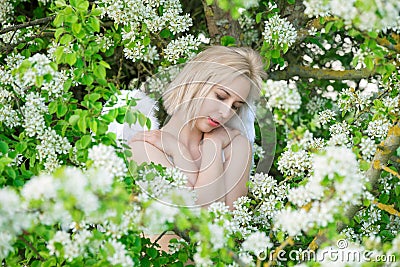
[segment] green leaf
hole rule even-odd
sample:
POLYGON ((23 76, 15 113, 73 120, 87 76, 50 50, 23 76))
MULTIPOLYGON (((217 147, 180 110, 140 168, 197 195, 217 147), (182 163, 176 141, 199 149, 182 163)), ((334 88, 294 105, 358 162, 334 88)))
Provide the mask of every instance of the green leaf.
POLYGON ((64 28, 58 28, 55 32, 54 37, 55 35, 56 41, 57 42, 61 34, 62 34, 66 31, 65 30, 64 28))
POLYGON ((87 24, 93 32, 99 32, 100 30, 100 21, 95 17, 90 17, 87 24))
POLYGON ((82 28, 82 24, 78 23, 74 23, 73 25, 72 23, 72 31, 75 35, 79 34, 82 28))
POLYGON ((152 258, 156 258, 158 256, 158 252, 157 249, 153 248, 154 247, 150 247, 146 249, 146 254, 148 255, 152 258))
POLYGON ((3 155, 7 153, 9 149, 8 144, 2 141, 0 141, 0 153, 1 151, 3 155))
POLYGON ((64 21, 64 15, 62 13, 58 13, 58 14, 53 21, 54 26, 56 27, 60 27, 64 21))
POLYGON ((396 185, 395 190, 395 192, 396 196, 400 196, 400 185, 396 185))
POLYGON ((78 127, 81 132, 86 133, 87 124, 86 121, 86 116, 82 116, 84 117, 80 117, 77 123, 78 127))
POLYGON ((101 98, 101 95, 97 93, 92 93, 88 96, 90 101, 94 102, 101 98))
POLYGON ((372 38, 376 39, 378 36, 378 32, 374 31, 370 31, 369 33, 368 31, 368 35, 372 38))
POLYGON ((146 126, 149 131, 151 128, 151 124, 152 124, 150 119, 148 117, 146 121, 146 126))
POLYGON ((54 101, 52 102, 50 102, 48 108, 49 114, 55 114, 53 113, 57 112, 57 108, 58 102, 54 101))
POLYGON ((110 65, 106 62, 102 60, 98 63, 108 69, 111 69, 110 65))
POLYGON ((227 35, 225 37, 224 35, 221 39, 221 45, 225 46, 229 46, 237 44, 236 43, 236 39, 234 37, 227 35))
POLYGON ((334 23, 334 22, 331 21, 327 23, 325 27, 325 32, 328 33, 329 33, 329 32, 332 27, 334 23))
POLYGON ((85 85, 91 85, 93 83, 94 79, 92 75, 90 74, 85 74, 82 79, 82 83, 85 85))
POLYGON ((22 153, 26 150, 28 146, 26 142, 21 142, 17 144, 15 150, 16 148, 17 153, 22 153))
POLYGON ((287 43, 284 43, 283 46, 282 51, 283 49, 283 54, 284 54, 288 51, 289 47, 287 43))
POLYGON ((364 160, 361 160, 360 165, 360 169, 363 171, 367 171, 370 167, 370 163, 364 160))
POLYGON ((59 104, 58 103, 57 110, 57 114, 56 112, 57 118, 60 118, 66 114, 68 110, 68 106, 64 103, 63 102, 59 104))
POLYGON ((295 0, 288 0, 286 1, 290 4, 294 4, 295 2, 295 0))
POLYGON ((56 61, 58 64, 62 62, 64 54, 63 51, 64 53, 64 47, 62 46, 58 46, 60 47, 57 47, 54 53, 55 57, 56 57, 56 61))
POLYGON ((148 46, 149 45, 151 41, 150 37, 146 36, 143 40, 143 43, 141 43, 145 46, 148 46))
POLYGON ((373 70, 374 68, 374 64, 372 58, 368 57, 366 57, 364 61, 364 62, 366 65, 366 66, 369 70, 373 70))
POLYGON ((68 53, 70 54, 66 54, 65 57, 65 62, 71 66, 72 66, 76 63, 77 59, 76 53, 68 53))
POLYGON ((100 65, 94 65, 94 69, 93 72, 96 77, 101 79, 105 79, 106 75, 106 70, 104 66, 100 65))
POLYGON ((73 37, 69 34, 65 34, 61 37, 60 42, 60 44, 67 45, 69 45, 73 39, 73 37))
POLYGON ((130 109, 126 112, 125 116, 124 121, 128 123, 130 127, 133 124, 135 124, 137 120, 137 116, 136 113, 135 113, 130 109))
POLYGON ((145 126, 147 118, 144 114, 140 113, 138 115, 139 124, 143 127, 145 126))
POLYGON ((16 177, 16 173, 14 169, 8 166, 6 166, 5 171, 8 176, 13 179, 17 178, 16 177))
POLYGON ((280 56, 280 50, 279 49, 275 49, 271 51, 271 57, 274 58, 279 58, 280 56))
POLYGON ((79 2, 78 0, 78 4, 77 9, 83 11, 87 11, 89 7, 89 3, 88 1, 84 1, 80 0, 79 2))
POLYGON ((264 13, 260 12, 256 14, 256 22, 257 24, 261 22, 262 14, 264 13))
POLYGON ((91 144, 92 138, 90 135, 85 135, 79 140, 81 140, 81 144, 82 148, 86 148, 91 144))
POLYGON ((77 123, 80 118, 80 116, 75 114, 76 115, 72 115, 69 119, 68 121, 70 125, 71 124, 73 126, 77 124, 77 123))
POLYGON ((160 37, 164 38, 168 38, 172 36, 172 34, 169 29, 163 29, 160 33, 160 37))

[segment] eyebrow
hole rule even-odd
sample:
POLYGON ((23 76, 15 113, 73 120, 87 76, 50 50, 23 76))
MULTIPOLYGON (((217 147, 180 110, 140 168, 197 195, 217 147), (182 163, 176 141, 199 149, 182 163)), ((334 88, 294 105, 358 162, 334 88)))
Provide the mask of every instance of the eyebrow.
MULTIPOLYGON (((230 98, 231 95, 228 91, 223 88, 219 87, 218 88, 218 89, 224 91, 230 98)), ((245 102, 243 101, 234 101, 242 104, 245 104, 245 102)))

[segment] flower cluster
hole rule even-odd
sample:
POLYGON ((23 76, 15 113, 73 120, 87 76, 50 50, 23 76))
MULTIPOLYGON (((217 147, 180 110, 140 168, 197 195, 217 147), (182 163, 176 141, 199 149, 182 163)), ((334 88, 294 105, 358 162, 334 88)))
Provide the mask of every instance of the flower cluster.
MULTIPOLYGON (((118 157, 113 146, 107 146, 103 144, 98 145, 93 147, 88 151, 88 156, 93 162, 91 166, 94 168, 101 169, 114 177, 119 177, 121 180, 125 177, 127 170, 126 164, 122 158, 118 157)), ((98 188, 100 187, 95 187, 98 188)))
POLYGON ((349 126, 344 120, 343 122, 339 122, 334 124, 330 126, 329 130, 331 135, 330 139, 328 141, 328 145, 334 146, 337 145, 342 146, 340 145, 350 146, 351 144, 351 138, 349 126))
POLYGON ((371 1, 369 5, 359 5, 357 1, 353 0, 349 1, 341 0, 332 0, 328 1, 318 0, 308 0, 303 2, 306 7, 305 14, 311 17, 314 16, 321 16, 334 15, 342 18, 347 26, 353 23, 362 30, 369 31, 374 30, 386 32, 389 29, 398 30, 399 25, 398 22, 400 8, 400 4, 395 0, 384 1, 380 0, 371 1))
POLYGON ((239 18, 238 21, 240 26, 243 31, 243 41, 245 44, 250 46, 251 44, 256 42, 259 39, 258 32, 255 28, 255 22, 254 18, 252 18, 248 12, 244 12, 239 18))
MULTIPOLYGON (((182 11, 182 6, 178 0, 157 1, 119 0, 115 1, 105 0, 97 0, 96 3, 102 12, 102 17, 107 16, 116 23, 123 26, 122 37, 124 44, 124 53, 125 57, 134 61, 143 60, 150 63, 160 59, 156 46, 151 45, 150 38, 151 34, 158 34, 163 30, 173 35, 187 31, 192 24, 192 20, 189 14, 181 15, 182 11)), ((163 51, 168 61, 175 63, 179 57, 183 57, 190 56, 193 51, 196 50, 199 43, 193 36, 188 35, 172 41, 168 45, 169 48, 163 51), (173 53, 174 49, 178 51, 173 53)))
POLYGON ((338 97, 338 102, 337 100, 338 105, 342 111, 351 111, 353 110, 360 111, 369 106, 371 102, 370 97, 371 99, 371 94, 366 93, 362 91, 355 91, 354 88, 347 88, 340 93, 338 97))
POLYGON ((2 1, 0 4, 0 24, 2 25, 6 25, 10 18, 12 18, 14 12, 13 7, 10 1, 2 1))
POLYGON ((265 22, 265 26, 264 31, 262 34, 264 36, 264 40, 273 47, 278 47, 282 48, 285 44, 290 47, 296 40, 297 36, 297 32, 291 23, 285 18, 281 18, 276 14, 270 18, 265 22))
POLYGON ((326 147, 324 154, 313 156, 313 167, 314 171, 305 185, 290 189, 288 193, 288 199, 297 206, 301 207, 311 202, 310 209, 301 209, 292 210, 291 208, 282 210, 275 215, 275 228, 287 231, 289 235, 297 235, 304 231, 308 231, 314 224, 323 227, 333 220, 334 215, 342 205, 357 204, 363 191, 364 177, 360 174, 358 163, 355 156, 350 149, 343 147, 326 147), (334 194, 325 195, 327 191, 333 190, 334 194))
POLYGON ((152 76, 147 76, 145 82, 141 84, 141 85, 140 89, 148 93, 152 93, 156 94, 157 97, 161 97, 161 96, 164 92, 167 85, 178 75, 182 68, 182 65, 171 65, 173 66, 165 67, 161 66, 157 69, 156 73, 152 76))
POLYGON ((318 113, 318 120, 321 125, 324 125, 331 121, 335 119, 336 113, 331 110, 324 110, 318 113))
POLYGON ((392 124, 388 121, 383 119, 380 119, 376 120, 369 122, 366 132, 369 136, 373 138, 380 139, 385 138, 388 132, 388 130, 391 125, 392 124))
POLYGON ((175 40, 172 40, 163 51, 164 54, 166 59, 174 64, 177 63, 180 58, 190 58, 194 56, 196 51, 198 50, 198 46, 200 45, 200 40, 196 37, 190 34, 188 34, 188 35, 180 37, 175 40))
POLYGON ((370 138, 366 137, 364 139, 363 137, 360 143, 360 151, 363 157, 363 159, 367 160, 371 160, 372 158, 375 154, 377 147, 374 140, 370 138))
POLYGON ((278 160, 278 170, 282 172, 286 176, 303 176, 307 174, 310 170, 312 166, 311 165, 311 159, 309 155, 305 150, 293 151, 289 149, 283 152, 278 160))
POLYGON ((268 100, 269 107, 274 108, 285 110, 289 114, 296 112, 300 108, 301 102, 301 97, 297 89, 296 84, 292 82, 288 83, 287 81, 279 81, 267 80, 263 87, 263 91, 265 96, 268 100))

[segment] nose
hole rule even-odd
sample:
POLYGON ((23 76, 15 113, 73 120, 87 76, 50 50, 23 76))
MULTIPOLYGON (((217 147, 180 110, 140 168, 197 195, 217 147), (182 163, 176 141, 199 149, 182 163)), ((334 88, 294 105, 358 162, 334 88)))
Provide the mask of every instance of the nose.
POLYGON ((219 111, 221 115, 221 117, 225 119, 229 119, 232 116, 233 112, 232 108, 228 105, 226 104, 222 104, 221 106, 220 104, 220 109, 219 111))

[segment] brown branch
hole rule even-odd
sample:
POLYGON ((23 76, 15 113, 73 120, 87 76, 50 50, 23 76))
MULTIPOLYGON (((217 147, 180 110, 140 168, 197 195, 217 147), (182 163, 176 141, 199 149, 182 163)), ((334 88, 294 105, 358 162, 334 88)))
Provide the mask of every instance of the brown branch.
POLYGON ((45 24, 51 21, 56 17, 54 16, 50 16, 52 17, 49 17, 38 19, 21 24, 16 25, 5 28, 0 30, 0 35, 11 31, 15 31, 22 28, 26 28, 31 26, 42 25, 40 24, 45 24))
MULTIPOLYGON (((385 140, 379 145, 372 161, 371 167, 367 171, 365 174, 371 187, 374 188, 378 181, 382 170, 381 166, 387 164, 390 158, 396 150, 400 145, 400 122, 396 122, 398 123, 390 128, 387 136, 385 140)), ((354 217, 356 213, 360 208, 360 206, 352 205, 346 213, 346 217, 350 219, 350 220, 354 217)), ((337 228, 338 231, 340 231, 346 226, 343 224, 339 224, 337 228)))
POLYGON ((269 72, 269 78, 275 80, 286 80, 291 78, 295 76, 299 76, 301 78, 309 78, 331 80, 357 80, 368 77, 376 73, 366 68, 358 70, 350 70, 338 71, 327 69, 321 69, 304 66, 298 65, 289 65, 285 70, 279 71, 269 72))
POLYGON ((396 42, 396 44, 392 44, 387 38, 387 37, 382 38, 378 38, 376 39, 378 44, 385 47, 390 50, 397 52, 395 53, 400 53, 400 35, 398 34, 392 33, 391 36, 396 42))
POLYGON ((211 38, 210 44, 215 44, 220 42, 220 38, 224 36, 224 35, 228 35, 234 37, 236 41, 236 44, 240 46, 241 42, 241 34, 242 32, 239 25, 238 21, 232 18, 229 12, 225 11, 218 7, 217 1, 213 1, 212 5, 208 5, 206 0, 202 0, 205 15, 207 24, 208 31, 211 38))
MULTIPOLYGON (((6 54, 10 52, 17 46, 21 43, 24 43, 29 42, 27 41, 24 41, 13 44, 7 44, 3 46, 0 46, 0 54, 6 54)), ((49 37, 53 37, 54 35, 54 33, 52 32, 42 32, 42 33, 31 37, 33 38, 29 41, 30 41, 36 38, 49 37)))
MULTIPOLYGON (((44 258, 40 255, 38 250, 27 240, 23 237, 25 236, 19 235, 21 236, 18 236, 19 241, 20 240, 32 250, 37 256, 37 257, 40 261, 44 261, 44 258)), ((24 234, 29 234, 26 232, 24 232, 24 234)))

